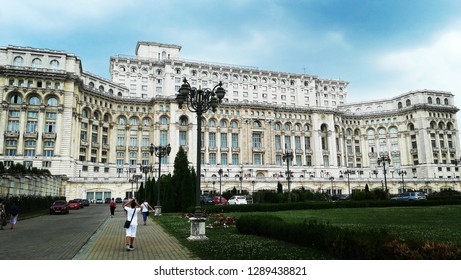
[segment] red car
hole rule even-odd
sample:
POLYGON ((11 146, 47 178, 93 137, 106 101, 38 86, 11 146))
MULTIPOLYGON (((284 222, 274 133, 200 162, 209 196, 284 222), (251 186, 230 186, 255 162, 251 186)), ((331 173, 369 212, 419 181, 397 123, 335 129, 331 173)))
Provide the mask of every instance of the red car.
POLYGON ((69 208, 68 203, 64 200, 58 200, 54 202, 50 208, 50 215, 53 215, 58 213, 61 214, 69 214, 69 208))
POLYGON ((76 210, 80 209, 80 202, 77 200, 70 200, 68 203, 69 209, 76 209, 76 210))
POLYGON ((213 198, 214 202, 216 205, 219 204, 226 204, 227 206, 228 202, 227 199, 223 198, 225 197, 219 196, 214 196, 213 198))

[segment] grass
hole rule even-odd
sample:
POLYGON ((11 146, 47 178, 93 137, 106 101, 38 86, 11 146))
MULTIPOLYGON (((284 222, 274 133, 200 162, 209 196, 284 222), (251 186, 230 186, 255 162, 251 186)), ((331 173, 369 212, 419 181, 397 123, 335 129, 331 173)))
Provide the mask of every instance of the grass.
MULTIPOLYGON (((297 223, 310 220, 324 221, 337 226, 357 228, 383 228, 392 234, 402 239, 418 239, 442 242, 451 242, 461 245, 461 234, 459 230, 461 226, 461 205, 453 206, 415 207, 371 208, 353 208, 287 211, 273 212, 269 214, 281 217, 288 222, 297 223)), ((163 216, 157 219, 165 229, 176 237, 184 246, 188 248, 198 257, 202 259, 215 260, 231 259, 236 260, 299 260, 322 259, 333 259, 326 253, 287 243, 255 236, 239 234, 234 225, 228 228, 206 228, 207 241, 201 241, 191 242, 186 240, 190 233, 190 224, 186 218, 182 218, 177 214, 163 214, 163 216)), ((265 215, 265 213, 229 213, 225 216, 236 217, 247 214, 256 214, 265 215)), ((216 218, 210 218, 208 224, 213 222, 216 218)))

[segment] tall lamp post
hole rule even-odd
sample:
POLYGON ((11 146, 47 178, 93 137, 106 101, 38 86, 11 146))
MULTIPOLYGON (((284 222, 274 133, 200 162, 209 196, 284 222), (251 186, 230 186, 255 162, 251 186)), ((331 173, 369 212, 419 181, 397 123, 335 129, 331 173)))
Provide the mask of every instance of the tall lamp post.
POLYGON ((293 157, 293 153, 290 149, 290 151, 287 150, 282 156, 282 160, 287 162, 287 175, 288 193, 288 201, 290 204, 291 200, 291 188, 290 184, 291 176, 289 166, 290 161, 292 161, 294 156, 293 157))
POLYGON ((386 161, 389 165, 391 162, 391 160, 388 155, 384 155, 379 158, 378 159, 378 164, 379 166, 382 162, 383 166, 384 180, 385 193, 387 193, 388 189, 387 188, 386 169, 386 161))
POLYGON ((398 176, 399 174, 402 178, 402 194, 405 190, 404 179, 404 175, 407 175, 407 172, 404 170, 399 170, 398 172, 398 176))
POLYGON ((133 190, 133 183, 136 183, 136 193, 138 190, 138 180, 142 178, 142 175, 133 174, 132 176, 132 180, 131 178, 130 181, 132 184, 132 198, 135 198, 133 190))
POLYGON ((240 165, 240 178, 239 176, 240 184, 240 194, 243 194, 243 165, 240 165))
POLYGON ((155 146, 151 144, 149 149, 152 157, 152 155, 154 155, 159 158, 158 176, 157 185, 158 183, 157 192, 157 205, 153 208, 155 208, 155 214, 153 215, 157 216, 161 215, 160 194, 161 180, 160 175, 161 177, 161 165, 162 157, 166 157, 170 154, 171 150, 170 144, 166 145, 163 145, 155 146))
POLYGON ((219 202, 221 205, 222 201, 222 178, 223 170, 220 168, 218 171, 218 172, 220 179, 219 184, 220 188, 219 197, 219 202))
POLYGON ((192 88, 186 78, 184 78, 183 83, 177 94, 176 99, 180 110, 185 103, 189 111, 197 113, 197 145, 196 150, 197 154, 196 158, 197 164, 196 173, 196 203, 194 217, 190 219, 191 223, 191 235, 187 240, 204 240, 208 239, 205 235, 205 219, 203 216, 200 204, 200 195, 201 191, 200 187, 201 181, 201 134, 202 114, 206 112, 211 108, 214 113, 225 95, 225 91, 222 86, 222 82, 220 82, 212 89, 192 88))
POLYGON ((354 173, 353 172, 352 170, 348 169, 344 171, 341 173, 347 175, 348 189, 349 198, 351 196, 350 181, 350 174, 354 173))
POLYGON ((331 180, 331 197, 333 197, 333 184, 334 178, 332 175, 331 177, 329 177, 330 182, 331 180))
POLYGON ((144 187, 146 190, 146 185, 148 178, 147 174, 153 172, 154 170, 152 164, 147 165, 141 166, 140 165, 140 169, 144 174, 144 187))

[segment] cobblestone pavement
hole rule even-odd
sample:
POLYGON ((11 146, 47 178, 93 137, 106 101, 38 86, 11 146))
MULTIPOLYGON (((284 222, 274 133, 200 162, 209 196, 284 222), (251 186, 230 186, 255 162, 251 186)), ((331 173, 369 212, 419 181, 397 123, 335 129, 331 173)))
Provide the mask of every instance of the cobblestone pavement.
POLYGON ((148 219, 146 227, 143 225, 141 216, 138 217, 137 237, 135 239, 134 244, 135 250, 131 251, 126 251, 125 244, 125 229, 122 227, 125 220, 125 214, 121 211, 116 214, 114 218, 108 218, 95 234, 93 235, 87 243, 73 259, 82 260, 197 260, 198 258, 194 257, 190 251, 181 245, 177 239, 167 234, 163 228, 152 219, 148 219))

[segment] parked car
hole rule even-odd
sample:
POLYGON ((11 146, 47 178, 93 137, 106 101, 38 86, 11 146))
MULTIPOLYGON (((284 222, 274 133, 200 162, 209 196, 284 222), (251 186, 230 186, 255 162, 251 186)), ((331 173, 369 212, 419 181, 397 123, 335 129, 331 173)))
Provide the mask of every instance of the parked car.
POLYGON ((392 197, 391 200, 400 200, 407 201, 418 200, 422 200, 426 199, 426 194, 422 192, 404 192, 395 197, 392 197))
POLYGON ((106 204, 110 204, 111 200, 111 198, 105 198, 104 204, 105 203, 106 204))
POLYGON ((82 199, 83 205, 86 206, 90 206, 90 203, 88 199, 82 199))
POLYGON ((56 200, 58 201, 54 201, 52 205, 50 207, 50 215, 53 215, 58 213, 61 214, 69 214, 69 208, 68 203, 64 200, 56 200))
POLYGON ((73 199, 79 202, 79 204, 80 208, 84 208, 85 205, 84 204, 83 199, 73 199))
POLYGON ((98 204, 103 204, 103 200, 100 198, 99 198, 95 200, 95 203, 98 204))
POLYGON ((214 196, 213 199, 215 204, 228 204, 228 203, 227 199, 221 196, 214 196))
POLYGON ((201 204, 206 205, 214 205, 215 203, 213 199, 213 198, 206 196, 202 196, 200 202, 201 204))
POLYGON ((115 203, 122 203, 123 202, 122 198, 118 197, 115 199, 115 203))
POLYGON ((69 210, 70 209, 76 209, 76 210, 80 209, 80 204, 78 200, 70 200, 68 203, 69 210))
POLYGON ((228 201, 229 206, 230 205, 241 204, 248 204, 246 197, 247 196, 232 196, 228 201))

